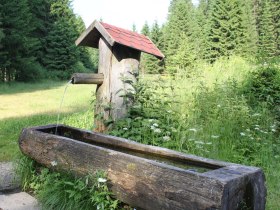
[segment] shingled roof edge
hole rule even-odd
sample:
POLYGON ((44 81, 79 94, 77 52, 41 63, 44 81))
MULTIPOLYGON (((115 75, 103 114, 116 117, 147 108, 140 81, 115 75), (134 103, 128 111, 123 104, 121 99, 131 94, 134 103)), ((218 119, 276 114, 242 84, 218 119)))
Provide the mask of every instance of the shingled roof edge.
POLYGON ((101 25, 99 21, 95 20, 85 31, 81 34, 75 42, 76 46, 79 46, 91 31, 95 28, 98 30, 101 35, 105 38, 108 43, 112 46, 114 45, 115 41, 102 25, 101 25))
MULTIPOLYGON (((140 49, 130 46, 128 46, 115 40, 113 37, 102 24, 102 23, 96 20, 79 36, 79 37, 75 42, 76 45, 79 46, 88 46, 88 45, 83 43, 84 40, 86 40, 86 37, 95 29, 102 35, 109 44, 110 46, 114 46, 115 43, 117 43, 121 45, 129 47, 133 49, 147 53, 153 55, 159 59, 163 59, 165 57, 152 41, 151 42, 150 38, 144 35, 143 36, 150 41, 150 43, 160 52, 156 54, 153 54, 153 52, 140 49)), ((128 31, 130 30, 120 28, 106 23, 103 24, 109 25, 122 30, 128 31)), ((142 35, 140 34, 136 33, 139 35, 142 35)))

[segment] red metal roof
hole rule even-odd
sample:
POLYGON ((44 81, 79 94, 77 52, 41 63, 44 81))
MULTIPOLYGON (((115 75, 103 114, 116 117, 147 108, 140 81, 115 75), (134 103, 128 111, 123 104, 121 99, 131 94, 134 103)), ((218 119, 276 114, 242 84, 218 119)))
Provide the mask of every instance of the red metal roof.
POLYGON ((153 43, 149 38, 144 35, 131 31, 114 26, 106 23, 100 22, 101 24, 115 41, 116 42, 123 45, 142 51, 156 56, 160 58, 163 58, 164 56, 161 52, 153 43))
POLYGON ((161 59, 165 57, 158 48, 154 44, 149 38, 144 35, 128 30, 124 29, 105 23, 97 21, 94 21, 82 35, 77 39, 76 44, 78 45, 85 46, 98 47, 98 41, 101 35, 106 39, 111 46, 112 46, 116 43, 150 54, 154 55, 161 59))

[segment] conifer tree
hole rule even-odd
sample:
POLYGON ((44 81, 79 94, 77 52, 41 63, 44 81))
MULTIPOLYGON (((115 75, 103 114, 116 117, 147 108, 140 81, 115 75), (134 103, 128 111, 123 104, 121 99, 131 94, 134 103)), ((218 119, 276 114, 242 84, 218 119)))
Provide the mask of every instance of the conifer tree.
POLYGON ((52 23, 52 19, 50 18, 50 14, 51 0, 29 0, 29 6, 32 13, 32 25, 33 23, 35 29, 34 30, 33 29, 32 36, 37 38, 37 41, 33 47, 34 55, 35 56, 37 61, 41 64, 43 64, 43 59, 46 52, 46 48, 47 42, 46 38, 47 38, 52 23))
POLYGON ((146 35, 144 36, 149 36, 150 34, 150 29, 148 23, 147 22, 147 20, 141 30, 141 34, 146 35))
POLYGON ((195 46, 196 44, 196 32, 195 34, 196 27, 196 23, 194 20, 194 8, 190 0, 172 0, 169 10, 169 14, 167 22, 164 28, 164 37, 165 43, 164 52, 166 56, 166 61, 167 71, 171 73, 176 73, 178 70, 178 65, 183 66, 180 64, 176 63, 174 58, 177 56, 178 50, 183 39, 187 36, 189 42, 188 45, 192 49, 194 54, 197 54, 195 46))
POLYGON ((254 15, 255 10, 254 5, 254 1, 250 0, 246 1, 241 1, 240 4, 242 7, 242 24, 244 27, 244 43, 239 47, 241 51, 241 54, 251 56, 255 56, 257 52, 257 49, 258 37, 256 21, 257 21, 255 14, 254 15))
POLYGON ((253 22, 251 19, 250 14, 245 14, 246 11, 244 1, 240 0, 217 0, 209 2, 209 23, 208 44, 209 48, 208 59, 212 62, 218 58, 222 56, 229 56, 233 54, 243 54, 244 46, 249 45, 248 42, 253 36, 248 31, 250 30, 249 25, 253 22))
POLYGON ((18 80, 28 80, 28 75, 32 76, 32 74, 37 72, 28 72, 28 70, 34 63, 34 57, 32 57, 32 49, 36 40, 30 35, 34 29, 31 21, 32 19, 32 15, 29 8, 27 0, 15 1, 3 0, 1 1, 2 7, 0 13, 2 16, 2 22, 3 32, 5 36, 2 35, 2 47, 0 50, 0 68, 2 71, 2 79, 10 81, 15 79, 18 80))
POLYGON ((135 32, 137 32, 136 26, 134 22, 132 26, 132 31, 135 32))
MULTIPOLYGON (((146 58, 146 72, 149 73, 155 74, 159 73, 163 73, 164 69, 164 65, 162 61, 159 61, 156 57, 149 55, 147 55, 146 58)), ((163 47, 163 36, 162 31, 157 21, 156 20, 152 26, 150 33, 150 38, 157 47, 161 50, 163 47)))
MULTIPOLYGON (((0 13, 0 49, 1 47, 1 40, 3 39, 4 35, 2 25, 2 13, 0 13)), ((0 2, 0 12, 2 9, 2 5, 0 2)))
MULTIPOLYGON (((146 53, 141 53, 141 64, 140 68, 142 73, 148 73, 148 65, 149 55, 145 54, 146 53)), ((142 34, 149 37, 150 35, 150 28, 147 22, 148 21, 146 21, 141 30, 141 34, 142 34)))
POLYGON ((272 5, 270 0, 263 0, 261 3, 261 8, 258 26, 259 38, 259 53, 260 57, 264 59, 273 57, 276 55, 277 47, 276 38, 277 34, 275 32, 275 26, 273 18, 272 5))
POLYGON ((277 47, 276 56, 279 56, 280 54, 280 1, 278 0, 272 0, 272 6, 273 16, 274 22, 276 43, 277 47))
POLYGON ((200 0, 199 4, 196 10, 196 15, 197 27, 198 47, 198 51, 200 58, 204 58, 207 53, 207 48, 208 50, 207 43, 207 39, 209 28, 208 20, 209 14, 209 9, 208 0, 200 0))
POLYGON ((50 12, 53 23, 50 28, 50 31, 47 37, 46 55, 43 62, 49 71, 53 72, 52 74, 62 79, 67 78, 75 71, 79 71, 79 69, 74 69, 84 64, 76 65, 80 58, 81 54, 85 56, 85 52, 83 52, 75 46, 75 41, 78 37, 80 32, 78 28, 80 24, 73 12, 70 4, 70 0, 60 0, 52 2, 50 12))

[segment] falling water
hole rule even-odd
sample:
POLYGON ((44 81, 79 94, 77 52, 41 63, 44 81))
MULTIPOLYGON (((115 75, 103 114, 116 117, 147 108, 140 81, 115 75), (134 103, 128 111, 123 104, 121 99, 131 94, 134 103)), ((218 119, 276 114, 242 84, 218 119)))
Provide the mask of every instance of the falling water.
POLYGON ((70 81, 67 82, 69 83, 67 83, 65 88, 64 91, 60 104, 57 117, 57 121, 56 125, 55 134, 57 134, 57 130, 60 118, 61 110, 62 105, 63 103, 66 91, 70 83, 71 85, 72 81, 71 79, 70 81))

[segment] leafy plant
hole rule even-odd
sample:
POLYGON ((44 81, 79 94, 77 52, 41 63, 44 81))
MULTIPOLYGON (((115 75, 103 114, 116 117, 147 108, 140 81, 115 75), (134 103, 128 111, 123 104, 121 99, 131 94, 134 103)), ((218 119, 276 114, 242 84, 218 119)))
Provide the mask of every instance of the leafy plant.
POLYGON ((106 174, 100 171, 93 175, 89 175, 82 177, 77 177, 70 174, 55 172, 39 165, 31 159, 25 156, 21 156, 18 160, 18 164, 17 170, 22 179, 22 185, 24 190, 33 192, 41 203, 43 209, 59 209, 64 210, 88 209, 109 210, 120 209, 120 202, 113 198, 113 194, 108 190, 106 174))

